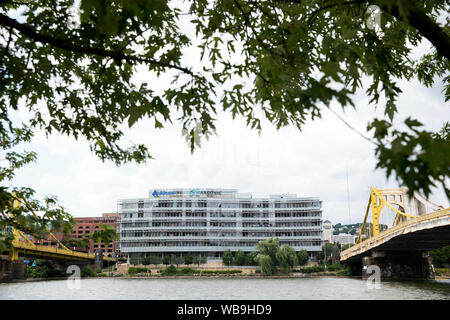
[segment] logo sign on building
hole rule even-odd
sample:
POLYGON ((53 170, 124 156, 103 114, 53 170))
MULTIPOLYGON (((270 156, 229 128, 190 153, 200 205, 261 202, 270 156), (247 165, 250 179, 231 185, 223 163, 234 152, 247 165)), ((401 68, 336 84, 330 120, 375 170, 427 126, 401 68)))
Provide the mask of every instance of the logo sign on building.
POLYGON ((175 195, 175 192, 173 191, 170 192, 166 191, 162 191, 160 190, 159 192, 155 189, 152 194, 152 196, 157 197, 163 195, 175 195))
POLYGON ((191 191, 190 189, 189 195, 192 196, 197 196, 199 193, 197 189, 192 189, 191 191))

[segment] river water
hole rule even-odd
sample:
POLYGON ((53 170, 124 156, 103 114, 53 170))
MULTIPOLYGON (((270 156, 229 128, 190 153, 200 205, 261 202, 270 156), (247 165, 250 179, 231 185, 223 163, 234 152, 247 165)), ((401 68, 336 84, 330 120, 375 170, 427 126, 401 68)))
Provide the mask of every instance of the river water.
POLYGON ((81 300, 121 300, 125 299, 136 300, 273 300, 323 300, 332 299, 336 300, 359 299, 369 300, 442 299, 450 300, 450 280, 428 281, 381 281, 379 289, 368 286, 365 280, 350 278, 333 278, 322 277, 318 278, 258 279, 222 278, 160 279, 156 278, 144 279, 125 279, 121 278, 85 279, 80 280, 78 289, 76 283, 65 280, 57 280, 33 282, 9 283, 0 283, 0 300, 7 300, 14 299, 25 300, 44 299, 81 300))

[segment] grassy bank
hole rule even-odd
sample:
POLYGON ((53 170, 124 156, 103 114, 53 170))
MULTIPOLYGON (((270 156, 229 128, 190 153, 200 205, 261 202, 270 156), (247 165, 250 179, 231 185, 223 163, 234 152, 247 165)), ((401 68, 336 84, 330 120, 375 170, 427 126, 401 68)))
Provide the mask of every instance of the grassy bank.
POLYGON ((229 269, 227 270, 210 270, 194 269, 189 267, 177 268, 173 265, 160 270, 154 270, 153 272, 149 268, 141 267, 129 267, 128 272, 124 277, 201 277, 205 276, 242 277, 299 277, 326 276, 351 276, 349 268, 341 268, 337 266, 329 266, 326 268, 318 266, 319 267, 311 267, 292 270, 290 273, 283 273, 279 272, 273 275, 269 276, 263 273, 259 269, 253 270, 229 269))
POLYGON ((450 268, 435 268, 435 273, 436 277, 438 277, 444 279, 450 279, 450 268))

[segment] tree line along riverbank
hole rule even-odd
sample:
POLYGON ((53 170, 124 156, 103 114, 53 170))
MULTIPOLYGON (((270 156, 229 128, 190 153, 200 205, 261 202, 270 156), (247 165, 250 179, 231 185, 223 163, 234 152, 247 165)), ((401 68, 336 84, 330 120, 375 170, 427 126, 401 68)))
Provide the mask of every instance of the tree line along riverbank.
MULTIPOLYGON (((94 270, 87 266, 81 268, 80 273, 81 278, 104 277, 175 277, 179 276, 188 277, 200 277, 214 276, 231 277, 253 276, 262 277, 281 277, 299 277, 326 275, 329 276, 351 276, 350 271, 348 267, 336 265, 316 266, 291 269, 289 273, 281 270, 269 275, 265 273, 258 267, 250 268, 244 266, 240 267, 224 267, 227 269, 213 269, 201 267, 199 268, 193 268, 186 266, 178 268, 173 265, 157 269, 144 266, 136 266, 124 264, 123 266, 119 265, 119 269, 115 266, 103 269, 98 268, 94 270)), ((63 271, 54 270, 48 265, 39 265, 28 270, 28 278, 38 278, 42 279, 51 278, 67 278, 69 275, 63 271)))
MULTIPOLYGON (((302 267, 294 268, 289 272, 283 272, 279 269, 273 274, 265 274, 259 267, 249 268, 245 266, 224 267, 227 269, 192 268, 187 266, 181 267, 176 267, 172 265, 162 268, 153 268, 145 266, 136 266, 123 264, 127 271, 119 271, 116 266, 102 269, 98 268, 94 270, 89 267, 85 267, 81 268, 80 273, 81 278, 156 278, 179 277, 187 278, 194 277, 227 277, 225 278, 236 277, 289 278, 328 276, 326 277, 350 277, 351 273, 348 267, 344 265, 332 264, 307 267, 302 267)), ((28 271, 28 278, 30 281, 35 280, 66 279, 69 275, 63 271, 53 270, 47 265, 40 265, 28 271)), ((435 268, 436 280, 450 279, 450 268, 435 268)))
POLYGON ((331 276, 352 276, 348 267, 336 265, 320 266, 306 267, 297 269, 293 269, 288 272, 283 272, 280 268, 277 272, 270 274, 266 274, 260 269, 242 269, 236 268, 223 270, 205 269, 196 269, 188 267, 177 268, 172 265, 166 268, 158 270, 153 270, 143 267, 129 267, 126 276, 132 276, 147 277, 151 276, 155 277, 188 276, 224 276, 231 277, 229 276, 240 277, 254 276, 265 277, 299 277, 324 275, 331 276))

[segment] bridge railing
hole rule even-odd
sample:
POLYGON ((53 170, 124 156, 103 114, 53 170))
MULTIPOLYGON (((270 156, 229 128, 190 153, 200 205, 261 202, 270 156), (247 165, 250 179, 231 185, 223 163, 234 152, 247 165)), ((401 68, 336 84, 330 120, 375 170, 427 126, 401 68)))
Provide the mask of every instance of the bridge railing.
POLYGON ((62 255, 76 257, 86 259, 94 259, 95 255, 93 254, 83 253, 65 249, 63 248, 50 247, 46 246, 38 245, 30 245, 24 242, 20 242, 13 245, 17 249, 23 250, 40 252, 44 252, 52 254, 62 255))
POLYGON ((361 242, 341 252, 341 261, 347 259, 352 256, 357 255, 369 249, 376 244, 381 244, 386 236, 393 236, 401 230, 418 223, 425 221, 429 221, 435 219, 439 219, 440 217, 448 215, 450 212, 450 207, 445 209, 441 210, 428 214, 416 217, 415 219, 408 220, 398 225, 392 227, 380 233, 375 236, 361 242))

